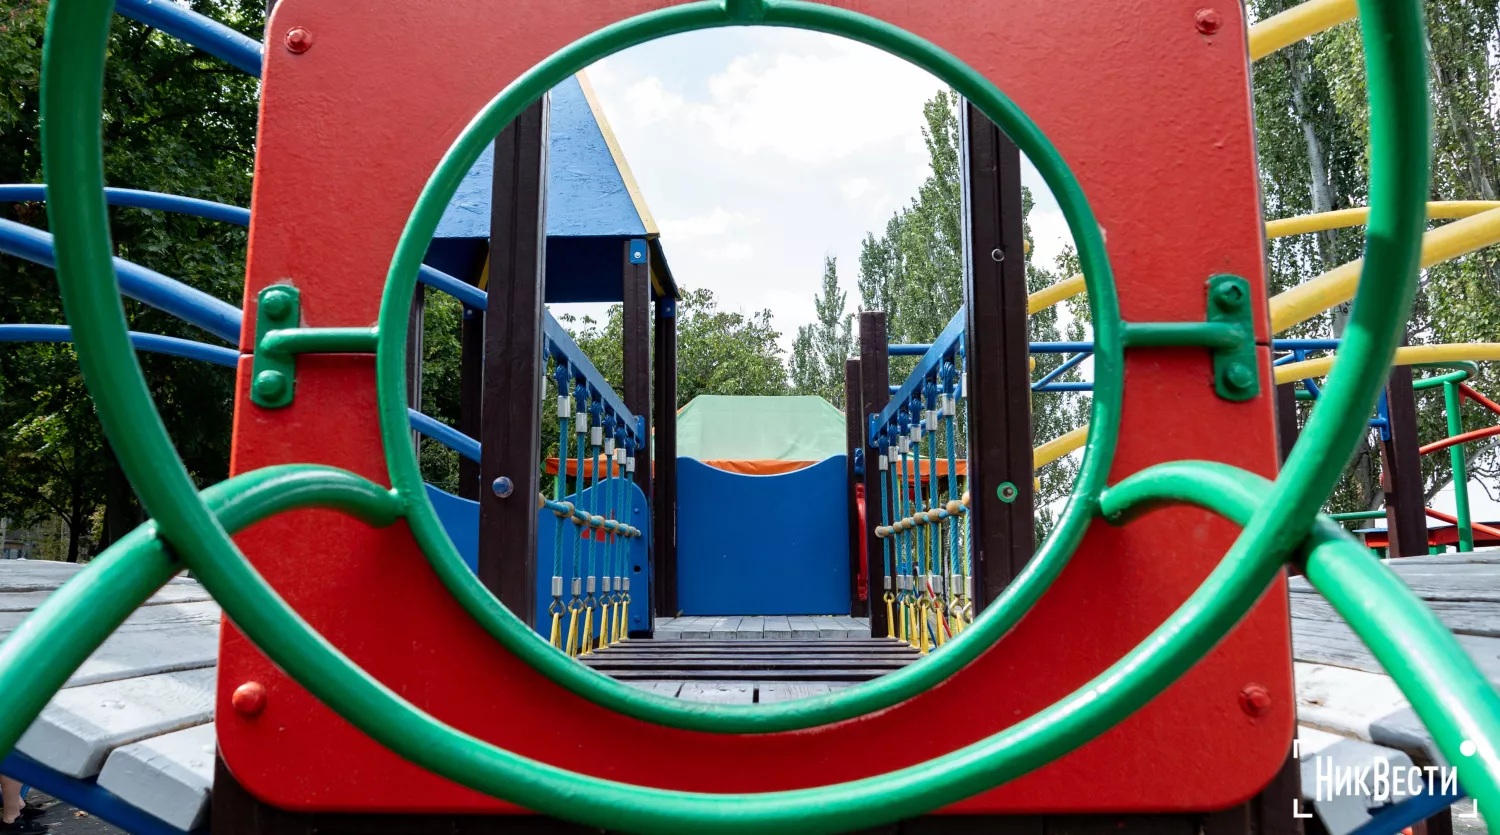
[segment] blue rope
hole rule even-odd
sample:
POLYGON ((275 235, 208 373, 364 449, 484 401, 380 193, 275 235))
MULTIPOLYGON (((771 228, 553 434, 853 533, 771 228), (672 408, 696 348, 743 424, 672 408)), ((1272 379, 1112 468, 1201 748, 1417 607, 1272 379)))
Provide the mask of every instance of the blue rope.
MULTIPOLYGON (((884 437, 878 439, 882 445, 879 450, 881 495, 882 501, 882 525, 888 529, 891 524, 889 492, 887 483, 890 464, 888 454, 888 448, 883 445, 884 437)), ((882 538, 884 567, 884 590, 888 592, 892 590, 891 575, 891 538, 888 531, 888 535, 882 538)))

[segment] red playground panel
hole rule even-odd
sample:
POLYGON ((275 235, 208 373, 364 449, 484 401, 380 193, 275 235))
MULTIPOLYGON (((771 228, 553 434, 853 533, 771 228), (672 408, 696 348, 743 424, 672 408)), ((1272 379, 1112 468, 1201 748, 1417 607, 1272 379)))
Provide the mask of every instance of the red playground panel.
MULTIPOLYGON (((1238 529, 1202 511, 1173 507, 1117 529, 1098 521, 1056 585, 1008 637, 941 687, 875 715, 797 733, 734 737, 664 728, 614 714, 561 689, 504 651, 450 599, 403 524, 376 531, 327 511, 292 512, 256 525, 237 539, 255 566, 316 630, 400 695, 462 731, 539 760, 598 777, 710 793, 791 789, 870 776, 954 750, 1008 727, 1080 686, 1139 642, 1194 590, 1228 548, 1238 529)), ((884 19, 938 44, 990 78, 1034 118, 1072 165, 1106 233, 1126 321, 1204 321, 1206 278, 1224 272, 1245 276, 1255 288, 1258 341, 1269 337, 1244 23, 1239 3, 1218 6, 1223 28, 1205 36, 1193 24, 1203 0, 1128 0, 1124 2, 843 0, 837 4, 884 19)), ((266 285, 287 281, 300 288, 307 327, 370 326, 375 320, 390 256, 410 209, 435 164, 473 114, 509 82, 554 51, 612 22, 663 6, 663 0, 406 0, 281 0, 268 32, 246 295, 247 309, 266 285), (294 26, 312 33, 313 47, 296 55, 282 46, 294 26)), ((1237 630, 1177 684, 1092 744, 1024 778, 950 808, 965 812, 1209 810, 1243 802, 1270 780, 1288 753, 1295 716, 1284 582, 1278 581, 1237 630), (1270 692, 1270 707, 1254 716, 1241 707, 1240 692, 1253 683, 1270 692)), ((226 623, 219 672, 218 745, 236 779, 274 806, 309 811, 495 811, 513 808, 424 772, 366 738, 292 682, 226 623), (264 712, 246 717, 229 705, 235 687, 253 679, 268 688, 264 712)), ((1239 404, 1215 396, 1208 353, 1200 348, 1128 351, 1123 428, 1112 481, 1161 461, 1195 458, 1225 462, 1269 476, 1276 468, 1271 390, 1239 404)), ((249 359, 242 360, 232 468, 236 473, 281 463, 323 463, 388 484, 377 423, 373 356, 308 356, 298 361, 297 399, 288 409, 262 410, 248 400, 249 359)), ((1270 379, 1269 354, 1261 347, 1262 380, 1270 379)))

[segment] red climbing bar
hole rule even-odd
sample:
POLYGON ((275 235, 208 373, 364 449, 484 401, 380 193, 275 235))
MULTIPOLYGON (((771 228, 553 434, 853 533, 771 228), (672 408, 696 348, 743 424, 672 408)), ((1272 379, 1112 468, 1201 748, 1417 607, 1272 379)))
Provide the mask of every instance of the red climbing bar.
POLYGON ((1498 415, 1500 415, 1500 405, 1481 394, 1467 384, 1459 383, 1459 389, 1463 395, 1476 402, 1498 415))
MULTIPOLYGON (((1473 531, 1500 538, 1500 529, 1492 526, 1471 522, 1470 526, 1473 531)), ((1424 512, 1429 516, 1451 524, 1457 524, 1458 520, 1454 516, 1428 508, 1424 512)))
POLYGON ((1423 455, 1442 450, 1460 444, 1500 434, 1500 425, 1496 425, 1449 437, 1421 447, 1418 452, 1423 455))

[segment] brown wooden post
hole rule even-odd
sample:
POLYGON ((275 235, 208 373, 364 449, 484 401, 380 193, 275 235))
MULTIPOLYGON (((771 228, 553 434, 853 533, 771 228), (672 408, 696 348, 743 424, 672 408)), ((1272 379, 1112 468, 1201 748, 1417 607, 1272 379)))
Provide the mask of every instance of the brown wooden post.
MULTIPOLYGON (((460 368, 459 372, 460 400, 459 430, 471 438, 480 438, 483 415, 481 411, 484 361, 485 317, 484 311, 464 306, 460 329, 460 368)), ((460 456, 458 496, 477 501, 479 497, 480 479, 479 464, 460 456)))
POLYGON ((654 357, 655 472, 653 478, 653 566, 661 578, 658 611, 674 613, 678 610, 677 591, 676 513, 677 509, 677 320, 676 299, 662 297, 655 300, 654 357))
MULTIPOLYGON (((644 416, 648 449, 637 452, 636 483, 648 500, 653 500, 653 461, 651 449, 651 339, 650 274, 645 240, 639 239, 625 241, 622 248, 623 334, 623 396, 625 405, 635 416, 644 416)), ((653 549, 653 608, 656 613, 666 612, 663 606, 663 571, 656 563, 653 549)), ((648 547, 653 548, 658 535, 653 518, 648 547)))
POLYGON ((1386 393, 1390 439, 1381 442, 1382 473, 1381 480, 1386 510, 1390 557, 1424 556, 1429 552, 1424 487, 1421 471, 1415 400, 1410 366, 1397 366, 1392 369, 1386 393))
POLYGON ((491 259, 487 295, 483 373, 481 442, 482 446, 478 578, 523 622, 535 624, 536 572, 536 499, 539 483, 541 393, 545 368, 542 356, 545 243, 545 180, 548 126, 547 101, 545 97, 522 112, 496 139, 491 221, 491 259), (508 479, 509 489, 500 490, 498 479, 508 479))
POLYGON ((865 495, 858 470, 862 471, 871 459, 864 451, 864 419, 861 404, 860 359, 847 359, 845 363, 844 390, 846 425, 846 467, 848 512, 850 590, 850 614, 854 617, 869 617, 871 605, 871 575, 865 574, 866 549, 861 547, 859 509, 865 495))
POLYGON ((1298 383, 1294 382, 1277 385, 1275 389, 1276 399, 1276 415, 1279 461, 1284 464, 1299 436, 1298 413, 1296 394, 1298 383))
POLYGON ((995 598, 1031 558, 1035 544, 1030 384, 1025 262, 1019 149, 975 107, 966 104, 962 138, 963 180, 968 225, 965 280, 967 372, 969 376, 969 481, 972 498, 972 548, 976 608, 995 598), (1002 500, 1000 492, 1008 483, 1013 501, 1002 500))
POLYGON ((881 473, 878 466, 879 451, 869 447, 869 420, 884 409, 890 400, 888 340, 885 312, 864 311, 859 314, 859 343, 860 436, 866 459, 862 481, 867 507, 864 529, 866 574, 869 579, 869 610, 872 637, 884 637, 887 633, 887 621, 883 600, 885 592, 884 552, 882 540, 875 536, 875 527, 881 523, 881 473))

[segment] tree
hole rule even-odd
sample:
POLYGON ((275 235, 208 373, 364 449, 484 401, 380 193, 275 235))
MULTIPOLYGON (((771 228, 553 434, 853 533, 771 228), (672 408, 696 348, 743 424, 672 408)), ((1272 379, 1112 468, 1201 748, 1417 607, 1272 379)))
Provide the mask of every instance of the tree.
MULTIPOLYGON (((105 174, 111 185, 182 194, 239 205, 249 205, 260 83, 209 55, 119 15, 110 31, 104 93, 105 174)), ((0 345, 0 452, 6 472, 0 515, 24 520, 55 512, 69 526, 69 559, 79 558, 84 540, 110 538, 138 521, 141 515, 105 443, 69 346, 0 345)), ((114 209, 111 230, 117 254, 239 306, 243 295, 245 230, 220 223, 148 210, 114 209)), ((234 371, 189 360, 141 353, 139 360, 163 419, 191 475, 203 487, 227 476, 234 371)), ((41 182, 38 106, 41 46, 48 4, 40 0, 12 0, 0 26, 0 65, 7 69, 7 95, 0 99, 0 182, 41 182)), ((52 271, 12 258, 0 258, 0 321, 11 323, 62 323, 63 317, 52 271)), ((265 18, 261 0, 196 0, 193 9, 257 37, 265 18)), ((126 300, 125 306, 131 329, 209 341, 213 338, 157 310, 126 300)), ((45 229, 44 204, 0 205, 0 217, 45 229)))
POLYGON ((821 396, 839 409, 845 408, 844 363, 851 355, 853 340, 852 328, 853 316, 845 313, 847 294, 839 288, 836 258, 826 257, 825 261, 821 293, 815 296, 814 302, 817 318, 813 324, 799 327, 790 359, 790 371, 794 394, 821 396))
MULTIPOLYGON (((863 310, 884 310, 890 342, 923 343, 934 340, 963 303, 962 171, 960 166, 958 109, 961 100, 955 92, 943 90, 925 103, 923 136, 929 155, 929 174, 910 203, 889 220, 882 235, 867 234, 861 249, 858 285, 863 310)), ((1035 446, 1073 429, 1086 419, 1086 400, 1079 393, 1045 393, 1033 397, 1033 442, 1035 446)), ((1038 472, 1037 519, 1039 536, 1050 527, 1053 505, 1069 492, 1076 467, 1066 458, 1038 472)), ((1032 262, 1027 265, 1028 290, 1033 292, 1073 273, 1077 260, 1065 255, 1054 273, 1032 262)), ((1056 341, 1062 321, 1056 307, 1029 318, 1029 336, 1032 341, 1056 341)), ((1028 217, 1034 202, 1029 190, 1023 189, 1023 233, 1029 250, 1033 239, 1028 217)), ((913 358, 892 357, 891 379, 903 379, 916 364, 913 358)), ((1036 375, 1041 376, 1065 360, 1057 354, 1038 354, 1036 375)), ((960 422, 955 455, 966 456, 967 441, 960 422)), ((1085 334, 1087 319, 1071 314, 1071 329, 1085 334)), ((1082 379, 1076 368, 1061 377, 1062 382, 1082 379)))

